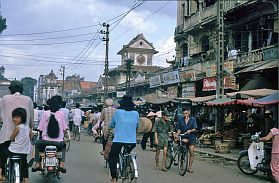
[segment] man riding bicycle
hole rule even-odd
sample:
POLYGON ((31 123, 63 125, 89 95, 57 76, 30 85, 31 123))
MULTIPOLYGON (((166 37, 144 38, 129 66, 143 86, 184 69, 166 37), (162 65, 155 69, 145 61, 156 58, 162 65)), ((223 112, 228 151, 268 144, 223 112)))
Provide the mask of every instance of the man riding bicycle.
POLYGON ((119 101, 120 106, 115 112, 112 119, 110 126, 110 128, 115 128, 114 133, 113 143, 111 149, 108 160, 112 179, 111 180, 112 183, 116 183, 116 177, 117 163, 119 160, 119 154, 123 146, 125 146, 128 153, 130 153, 135 146, 136 148, 136 130, 138 126, 139 122, 139 115, 137 111, 135 109, 135 105, 132 100, 132 97, 128 95, 124 95, 122 99, 122 100, 119 101))

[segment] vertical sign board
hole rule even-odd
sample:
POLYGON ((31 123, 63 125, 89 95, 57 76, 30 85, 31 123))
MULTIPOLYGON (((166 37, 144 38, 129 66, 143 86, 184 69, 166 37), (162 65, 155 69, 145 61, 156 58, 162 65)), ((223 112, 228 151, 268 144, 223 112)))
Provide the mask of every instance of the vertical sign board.
POLYGON ((150 77, 149 80, 150 88, 153 88, 161 85, 161 80, 160 75, 155 75, 157 76, 150 77))
POLYGON ((177 86, 170 86, 167 88, 168 98, 173 98, 171 99, 176 98, 177 98, 177 94, 178 90, 177 91, 177 86))
POLYGON ((195 97, 196 88, 195 86, 195 82, 190 82, 192 83, 183 83, 182 86, 182 97, 184 98, 188 98, 195 97))
POLYGON ((179 73, 178 71, 173 71, 171 72, 165 73, 161 75, 161 85, 168 85, 178 83, 180 82, 179 73))

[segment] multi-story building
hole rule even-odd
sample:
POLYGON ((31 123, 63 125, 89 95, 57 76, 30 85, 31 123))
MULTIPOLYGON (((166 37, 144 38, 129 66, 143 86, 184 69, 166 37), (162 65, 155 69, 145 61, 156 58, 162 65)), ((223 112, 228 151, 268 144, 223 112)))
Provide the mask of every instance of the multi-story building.
MULTIPOLYGON (((239 84, 239 88, 253 89, 253 88, 245 87, 250 79, 254 77, 265 77, 267 81, 278 80, 277 76, 278 70, 278 4, 276 0, 229 0, 221 0, 225 6, 223 7, 224 13, 224 53, 225 62, 224 64, 226 89, 234 90, 238 90, 238 85, 234 84, 236 79, 239 84), (260 67, 252 71, 248 69, 244 72, 238 72, 237 76, 234 73, 250 66, 255 66, 257 63, 260 67), (268 72, 271 74, 266 74, 268 72)), ((216 89, 216 83, 217 43, 217 0, 186 0, 177 2, 177 26, 175 30, 174 38, 176 43, 176 63, 181 71, 190 72, 194 71, 196 75, 195 84, 197 96, 214 94, 216 89)), ((277 81, 276 84, 263 86, 274 89, 278 89, 277 81)))

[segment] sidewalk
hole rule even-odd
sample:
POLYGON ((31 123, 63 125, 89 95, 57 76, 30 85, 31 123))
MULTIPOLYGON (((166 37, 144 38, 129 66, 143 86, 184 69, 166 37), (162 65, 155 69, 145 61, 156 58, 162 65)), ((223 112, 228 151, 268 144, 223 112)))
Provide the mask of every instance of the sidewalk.
POLYGON ((227 159, 233 161, 237 161, 239 155, 240 149, 232 149, 231 148, 230 153, 216 153, 214 148, 204 147, 205 148, 201 147, 197 147, 196 146, 195 151, 202 154, 207 154, 211 155, 215 157, 219 157, 227 159))

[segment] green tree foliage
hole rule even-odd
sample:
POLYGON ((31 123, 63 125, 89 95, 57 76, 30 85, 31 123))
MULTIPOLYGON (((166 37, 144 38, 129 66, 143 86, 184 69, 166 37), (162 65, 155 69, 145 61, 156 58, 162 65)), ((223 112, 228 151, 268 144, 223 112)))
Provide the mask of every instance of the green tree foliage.
POLYGON ((4 66, 1 66, 0 69, 0 81, 3 80, 7 80, 4 76, 5 70, 4 66))
POLYGON ((24 88, 23 94, 32 98, 33 100, 34 94, 34 87, 37 83, 37 80, 30 77, 24 77, 26 78, 22 78, 21 81, 23 84, 23 90, 24 88))
POLYGON ((5 30, 7 27, 6 22, 6 18, 3 18, 0 14, 0 33, 4 32, 2 31, 5 30))

